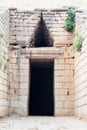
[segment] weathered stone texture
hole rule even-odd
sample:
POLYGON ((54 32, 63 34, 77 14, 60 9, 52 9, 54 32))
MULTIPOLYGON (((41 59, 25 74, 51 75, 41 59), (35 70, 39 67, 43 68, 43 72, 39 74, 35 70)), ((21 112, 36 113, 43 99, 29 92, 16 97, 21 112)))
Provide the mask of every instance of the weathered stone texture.
POLYGON ((1 41, 0 46, 0 117, 2 117, 8 115, 9 99, 9 90, 8 92, 9 87, 9 83, 8 70, 8 62, 7 62, 9 58, 8 52, 9 38, 9 11, 7 10, 0 10, 0 43, 1 41), (7 65, 6 69, 5 66, 5 65, 7 65))
POLYGON ((43 17, 46 23, 51 35, 52 36, 54 40, 54 45, 52 46, 61 47, 61 48, 50 47, 52 48, 31 48, 25 47, 27 48, 20 48, 23 46, 29 46, 29 42, 33 34, 38 21, 40 17, 41 10, 33 11, 32 12, 20 11, 16 9, 10 9, 10 44, 18 44, 17 49, 16 47, 11 50, 10 55, 10 66, 9 71, 10 81, 9 79, 10 85, 10 106, 9 113, 12 114, 17 114, 22 116, 26 116, 29 114, 28 111, 29 106, 27 106, 29 103, 30 80, 30 60, 54 60, 54 103, 55 101, 54 108, 54 115, 56 116, 73 115, 74 113, 74 90, 73 81, 74 77, 73 73, 74 69, 74 58, 73 60, 74 55, 70 48, 66 46, 68 45, 69 46, 72 42, 72 38, 73 38, 72 34, 69 33, 64 30, 64 22, 67 16, 67 10, 56 10, 58 11, 47 10, 49 11, 43 10, 43 17))
MULTIPOLYGON (((33 34, 38 21, 39 21, 41 10, 34 11, 30 12, 22 11, 20 12, 19 10, 15 9, 11 9, 10 12, 10 43, 19 43, 19 45, 28 45, 29 47, 29 42, 33 34)), ((54 11, 50 10, 46 11, 48 10, 43 10, 43 17, 51 34, 52 38, 53 36, 54 42, 54 46, 62 46, 72 44, 72 34, 69 33, 64 30, 64 23, 67 16, 67 10, 54 11)))
POLYGON ((54 115, 56 116, 73 115, 74 113, 74 92, 73 81, 74 61, 71 49, 68 49, 68 48, 64 51, 63 49, 55 48, 49 48, 49 51, 48 48, 35 48, 31 49, 25 48, 23 49, 12 50, 10 54, 11 61, 10 70, 10 75, 12 78, 11 82, 10 83, 10 113, 14 113, 23 116, 27 116, 28 114, 28 107, 30 106, 27 106, 29 101, 29 96, 30 82, 29 78, 30 79, 29 75, 30 73, 29 60, 54 60, 54 98, 55 102, 54 109, 54 115), (68 54, 68 58, 67 56, 68 54))
POLYGON ((67 55, 69 51, 70 52, 70 49, 67 49, 64 53, 63 57, 56 59, 55 58, 54 74, 54 84, 55 90, 54 88, 55 94, 55 115, 57 116, 66 115, 64 116, 69 115, 73 115, 74 113, 74 89, 73 85, 75 84, 73 84, 74 78, 74 66, 73 66, 74 64, 74 60, 72 54, 71 56, 72 52, 72 50, 69 54, 67 58, 66 53, 67 55), (73 67, 71 67, 72 65, 73 67), (71 61, 73 62, 70 62, 71 61))
MULTIPOLYGON (((71 48, 70 45, 72 44, 73 36, 72 34, 65 31, 64 28, 64 22, 67 16, 67 10, 54 10, 56 11, 50 10, 43 10, 43 17, 46 23, 51 35, 54 39, 54 43, 53 47, 47 48, 49 47, 35 48, 29 48, 29 42, 35 29, 37 23, 40 17, 41 10, 33 11, 20 11, 16 9, 10 9, 8 14, 8 11, 4 12, 1 12, 0 18, 0 26, 2 31, 3 29, 3 38, 4 44, 0 47, 1 51, 0 52, 2 56, 7 60, 9 56, 10 57, 9 66, 9 70, 8 74, 6 69, 5 72, 3 66, 0 70, 0 116, 4 116, 8 114, 9 111, 9 115, 14 114, 22 116, 28 116, 29 114, 28 112, 29 106, 30 82, 30 61, 32 60, 40 61, 38 60, 45 61, 54 60, 54 116, 61 116, 74 115, 74 107, 76 111, 80 112, 80 110, 83 111, 77 106, 82 106, 84 98, 82 98, 79 101, 80 97, 84 97, 84 93, 85 91, 85 96, 86 94, 86 89, 84 85, 83 86, 83 82, 87 83, 86 81, 86 77, 83 76, 87 73, 86 72, 87 68, 85 58, 86 60, 86 53, 83 52, 85 52, 87 47, 86 42, 86 40, 84 40, 83 47, 81 55, 79 54, 76 55, 75 64, 75 79, 74 76, 74 53, 71 48), (10 44, 9 55, 8 52, 8 42, 10 44), (75 80, 75 92, 74 89, 74 78, 75 80), (83 93, 81 86, 82 84, 83 88, 84 92, 83 93), (2 48, 4 48, 4 52, 2 52, 2 48), (75 100, 74 99, 74 92, 75 94, 75 100), (83 61, 84 61, 84 63, 80 62, 83 61), (10 33, 10 37, 9 39, 9 35, 10 33), (81 71, 82 69, 83 67, 83 71, 81 71), (81 74, 84 73, 84 75, 81 74), (74 106, 74 100, 75 104, 74 106), (79 63, 78 60, 80 61, 79 63)), ((82 33, 86 30, 80 31, 86 38, 86 34, 82 33)), ((81 29, 79 23, 77 27, 77 28, 81 29)), ((83 22, 82 27, 84 27, 83 25, 84 23, 83 22)), ((79 20, 78 23, 80 22, 79 20)))
POLYGON ((75 93, 74 91, 75 95, 75 115, 81 118, 86 118, 87 120, 87 35, 86 37, 87 33, 87 15, 83 13, 82 14, 78 14, 77 12, 76 21, 76 29, 79 33, 84 39, 82 46, 81 52, 77 53, 76 52, 75 59, 75 79, 74 77, 75 81, 75 93))

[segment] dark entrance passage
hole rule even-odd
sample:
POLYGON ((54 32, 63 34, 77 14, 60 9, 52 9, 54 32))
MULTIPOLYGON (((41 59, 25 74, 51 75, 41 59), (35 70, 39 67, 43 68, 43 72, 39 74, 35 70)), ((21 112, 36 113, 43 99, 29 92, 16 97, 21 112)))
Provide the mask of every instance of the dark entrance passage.
POLYGON ((31 62, 31 76, 30 91, 29 109, 29 115, 45 115, 52 116, 54 113, 54 109, 53 94, 53 69, 54 65, 53 61, 49 61, 51 62, 31 62))

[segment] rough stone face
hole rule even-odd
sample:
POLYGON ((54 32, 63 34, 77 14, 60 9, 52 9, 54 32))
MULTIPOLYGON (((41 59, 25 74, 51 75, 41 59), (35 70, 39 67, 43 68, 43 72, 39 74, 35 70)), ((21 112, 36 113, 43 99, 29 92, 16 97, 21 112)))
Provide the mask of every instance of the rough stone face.
MULTIPOLYGON (((10 43, 15 43, 15 42, 20 44, 20 45, 24 44, 29 46, 32 36, 35 30, 37 24, 40 18, 41 12, 40 10, 34 11, 32 13, 28 12, 29 13, 21 11, 21 14, 19 10, 15 9, 16 10, 10 10, 10 43)), ((72 44, 72 34, 68 33, 64 30, 64 22, 67 16, 67 10, 62 10, 58 11, 60 10, 54 11, 49 10, 47 11, 48 10, 43 10, 43 18, 51 35, 52 36, 54 41, 54 45, 52 46, 62 46, 72 44)))
POLYGON ((30 72, 29 61, 30 60, 36 59, 37 61, 40 60, 45 60, 54 59, 54 97, 55 102, 54 109, 54 115, 56 116, 73 115, 74 111, 74 97, 73 77, 74 65, 73 67, 74 61, 72 54, 72 52, 70 55, 70 49, 68 50, 67 48, 66 53, 65 53, 63 49, 56 48, 52 47, 54 48, 49 48, 49 51, 48 48, 33 48, 29 49, 27 48, 25 49, 15 50, 12 51, 11 59, 11 68, 13 68, 13 72, 12 73, 14 72, 12 80, 13 84, 10 84, 11 88, 11 91, 9 92, 13 93, 11 97, 10 112, 12 109, 12 112, 18 114, 22 116, 26 116, 28 113, 27 108, 30 106, 27 106, 29 97, 29 90, 30 88, 29 83, 30 85, 29 76, 30 72), (18 54, 19 52, 20 56, 18 58, 17 63, 14 64, 15 54, 18 54), (69 95, 67 94, 68 92, 69 94, 69 95), (68 54, 68 59, 67 57, 68 54))
MULTIPOLYGON (((21 116, 27 116, 28 114, 28 110, 29 106, 28 105, 29 101, 30 81, 30 61, 33 60, 54 60, 54 103, 55 101, 54 108, 54 115, 56 116, 73 115, 74 111, 74 101, 73 97, 74 93, 73 88, 74 90, 73 83, 73 77, 74 61, 72 52, 69 47, 66 46, 72 43, 72 41, 70 42, 72 35, 64 30, 64 21, 67 15, 67 11, 63 10, 59 11, 48 11, 44 10, 43 13, 43 18, 46 23, 47 27, 48 28, 51 35, 53 36, 54 40, 53 47, 49 48, 48 47, 40 48, 26 48, 29 47, 29 41, 31 38, 31 36, 34 32, 35 27, 39 19, 40 15, 40 11, 33 12, 33 13, 20 11, 16 9, 10 9, 9 12, 10 19, 10 23, 5 21, 6 26, 2 27, 2 29, 8 28, 8 30, 6 30, 4 38, 6 38, 7 43, 9 42, 11 46, 10 47, 9 55, 10 59, 9 68, 9 73, 6 72, 6 74, 1 71, 3 70, 0 70, 4 75, 5 79, 3 81, 3 78, 0 79, 1 85, 0 90, 1 88, 0 102, 1 100, 1 116, 2 116, 6 115, 9 111, 9 115, 12 114, 17 114, 21 116), (5 107, 7 111, 2 112, 3 107, 4 106, 5 107), (9 80, 7 80, 7 73, 9 76, 9 80), (56 46, 59 47, 59 46, 62 48, 55 48, 56 46), (8 82, 9 84, 9 89, 8 86, 8 82), (8 105, 8 101, 9 99, 9 103, 8 105)), ((7 17, 6 13, 4 17, 7 17)), ((7 53, 6 57, 8 54, 8 48, 7 53)), ((8 19, 9 21, 9 16, 8 19)))
POLYGON ((9 11, 7 10, 2 10, 4 9, 0 10, 0 117, 4 117, 4 116, 8 115, 9 101, 9 90, 8 92, 9 87, 9 83, 8 70, 8 61, 9 57, 8 53, 9 37, 9 11))
POLYGON ((87 20, 87 15, 83 14, 85 13, 78 14, 77 12, 76 19, 76 29, 78 32, 84 39, 82 46, 82 48, 80 53, 76 53, 75 58, 75 79, 74 77, 75 81, 75 115, 81 118, 83 118, 87 119, 87 36, 86 38, 87 32, 87 22, 86 18, 87 20))
POLYGON ((30 41, 33 33, 40 17, 41 11, 42 10, 30 11, 20 11, 16 9, 9 9, 11 10, 1 11, 0 9, 0 27, 2 34, 3 32, 3 37, 1 37, 3 44, 0 45, 0 56, 2 56, 5 60, 9 62, 9 69, 5 70, 3 66, 0 69, 0 117, 2 117, 8 115, 14 114, 22 116, 27 116, 29 115, 28 111, 29 107, 30 85, 30 74, 31 70, 30 66, 30 62, 34 60, 37 61, 45 61, 53 60, 54 62, 54 103, 54 116, 70 116, 74 115, 74 111, 78 117, 87 117, 87 110, 86 112, 87 106, 87 93, 86 89, 87 79, 87 65, 86 67, 87 59, 86 61, 87 53, 87 46, 86 41, 87 43, 87 39, 86 37, 87 33, 86 31, 87 27, 86 17, 83 16, 80 12, 76 14, 76 30, 83 36, 84 40, 82 48, 81 53, 76 53, 76 54, 73 52, 70 46, 72 44, 73 40, 73 35, 69 33, 64 30, 64 22, 67 16, 67 10, 43 10, 43 18, 50 33, 53 39, 53 47, 31 48, 29 48, 30 41), (10 44, 10 46, 8 49, 8 44, 10 44), (74 56, 75 54, 75 59, 74 60, 74 56))

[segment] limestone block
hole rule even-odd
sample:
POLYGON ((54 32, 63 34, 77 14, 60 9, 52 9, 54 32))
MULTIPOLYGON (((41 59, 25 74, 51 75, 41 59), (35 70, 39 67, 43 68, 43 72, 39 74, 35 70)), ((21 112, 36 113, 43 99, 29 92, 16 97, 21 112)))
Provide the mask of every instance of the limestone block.
POLYGON ((15 108, 15 113, 19 115, 19 116, 23 116, 23 117, 28 115, 28 113, 27 108, 15 108))
POLYGON ((73 108, 72 109, 74 108, 74 102, 73 102, 66 100, 68 101, 64 102, 63 106, 64 104, 64 108, 69 109, 73 108))
POLYGON ((71 65, 67 64, 65 65, 65 69, 70 70, 71 69, 71 65))
POLYGON ((74 104, 74 94, 70 95, 67 95, 67 99, 68 101, 72 101, 74 104))
POLYGON ((57 83, 62 83, 66 82, 65 76, 58 76, 54 78, 54 82, 57 83))
POLYGON ((8 111, 9 115, 12 115, 14 112, 14 108, 13 107, 9 107, 8 111))
POLYGON ((66 83, 69 82, 67 83, 72 83, 74 81, 74 77, 72 76, 66 76, 65 79, 66 83))
POLYGON ((20 71, 20 75, 29 76, 29 70, 27 69, 23 70, 25 69, 21 69, 20 71))
POLYGON ((54 83, 55 90, 57 88, 63 88, 64 84, 62 83, 54 83))
POLYGON ((28 71, 29 67, 29 64, 23 63, 25 64, 20 64, 20 68, 21 70, 24 69, 22 70, 27 69, 28 71))
POLYGON ((59 64, 55 64, 54 69, 55 70, 64 70, 65 69, 65 65, 61 64, 57 65, 59 64))
POLYGON ((18 82, 13 82, 13 80, 10 84, 10 88, 12 89, 13 88, 19 88, 20 86, 19 80, 18 82))
POLYGON ((21 82, 20 84, 20 88, 23 88, 28 89, 29 87, 29 83, 27 82, 28 83, 21 82))
POLYGON ((29 77, 25 75, 21 75, 19 79, 20 82, 23 83, 28 83, 29 79, 29 77))
POLYGON ((8 101, 5 99, 0 99, 0 106, 8 106, 8 101))
POLYGON ((54 83, 61 83, 60 77, 58 76, 56 77, 54 77, 54 83))
POLYGON ((64 73, 65 76, 74 76, 74 72, 75 71, 71 70, 71 66, 70 65, 70 69, 65 70, 64 73))
POLYGON ((59 64, 65 64, 65 59, 59 59, 58 62, 59 60, 59 64))
MULTIPOLYGON (((10 28, 10 33, 17 30, 15 26, 13 27, 10 28)), ((15 24, 15 23, 16 22, 12 23, 15 24)), ((14 38, 15 40, 15 37, 14 38)))
POLYGON ((60 95, 56 95, 55 100, 56 105, 58 101, 59 102, 63 102, 63 105, 66 100, 67 102, 67 96, 60 95))
POLYGON ((22 102, 28 101, 28 96, 19 96, 19 100, 22 102))
POLYGON ((16 108, 20 107, 20 105, 19 101, 16 101, 14 100, 10 102, 11 104, 10 103, 11 107, 18 107, 16 108))
POLYGON ((62 89, 57 89, 56 87, 55 92, 55 96, 58 95, 62 95, 60 96, 65 95, 67 95, 67 90, 65 89, 60 88, 62 89))
POLYGON ((68 116, 68 109, 56 109, 55 112, 55 116, 68 116))
POLYGON ((17 82, 17 84, 20 80, 20 76, 14 75, 12 80, 14 81, 12 82, 17 82))
POLYGON ((9 43, 15 43, 16 41, 16 39, 9 39, 9 43))
POLYGON ((17 50, 13 50, 15 51, 11 51, 10 55, 12 59, 13 58, 17 58, 17 54, 18 54, 17 50))
POLYGON ((27 96, 28 96, 29 93, 27 89, 25 88, 20 88, 19 93, 19 95, 24 96, 22 95, 27 96))
POLYGON ((8 87, 5 85, 4 84, 4 83, 0 85, 0 91, 7 92, 8 91, 8 87))
POLYGON ((8 111, 7 107, 4 106, 0 106, 0 117, 4 117, 8 115, 8 111))
POLYGON ((15 101, 11 101, 11 107, 18 108, 26 108, 27 106, 27 102, 23 101, 19 101, 13 100, 15 101))
POLYGON ((21 63, 24 64, 29 64, 29 59, 23 58, 22 60, 21 58, 21 63))
POLYGON ((0 99, 3 99, 4 97, 3 91, 0 91, 0 99))
POLYGON ((55 109, 63 109, 63 102, 62 101, 60 102, 55 102, 55 109))
POLYGON ((65 74, 63 70, 55 70, 54 73, 54 77, 62 76, 66 75, 65 74))
POLYGON ((70 48, 68 48, 68 49, 64 51, 64 57, 68 58, 68 57, 72 58, 71 57, 73 58, 75 54, 74 55, 74 51, 70 48))
POLYGON ((74 89, 74 83, 73 82, 71 83, 66 83, 64 87, 68 89, 74 89))
POLYGON ((11 58, 10 63, 17 64, 17 58, 11 58))
POLYGON ((4 83, 4 79, 0 77, 0 84, 3 84, 4 83))

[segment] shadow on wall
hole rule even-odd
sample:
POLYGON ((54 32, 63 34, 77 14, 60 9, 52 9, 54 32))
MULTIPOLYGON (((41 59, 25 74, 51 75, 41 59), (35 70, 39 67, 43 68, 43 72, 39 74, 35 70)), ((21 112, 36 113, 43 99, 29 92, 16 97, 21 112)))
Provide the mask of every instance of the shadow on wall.
POLYGON ((36 28, 32 37, 30 41, 30 47, 52 47, 53 45, 53 40, 51 36, 50 37, 50 33, 43 18, 42 12, 41 15, 39 22, 37 24, 36 28))

